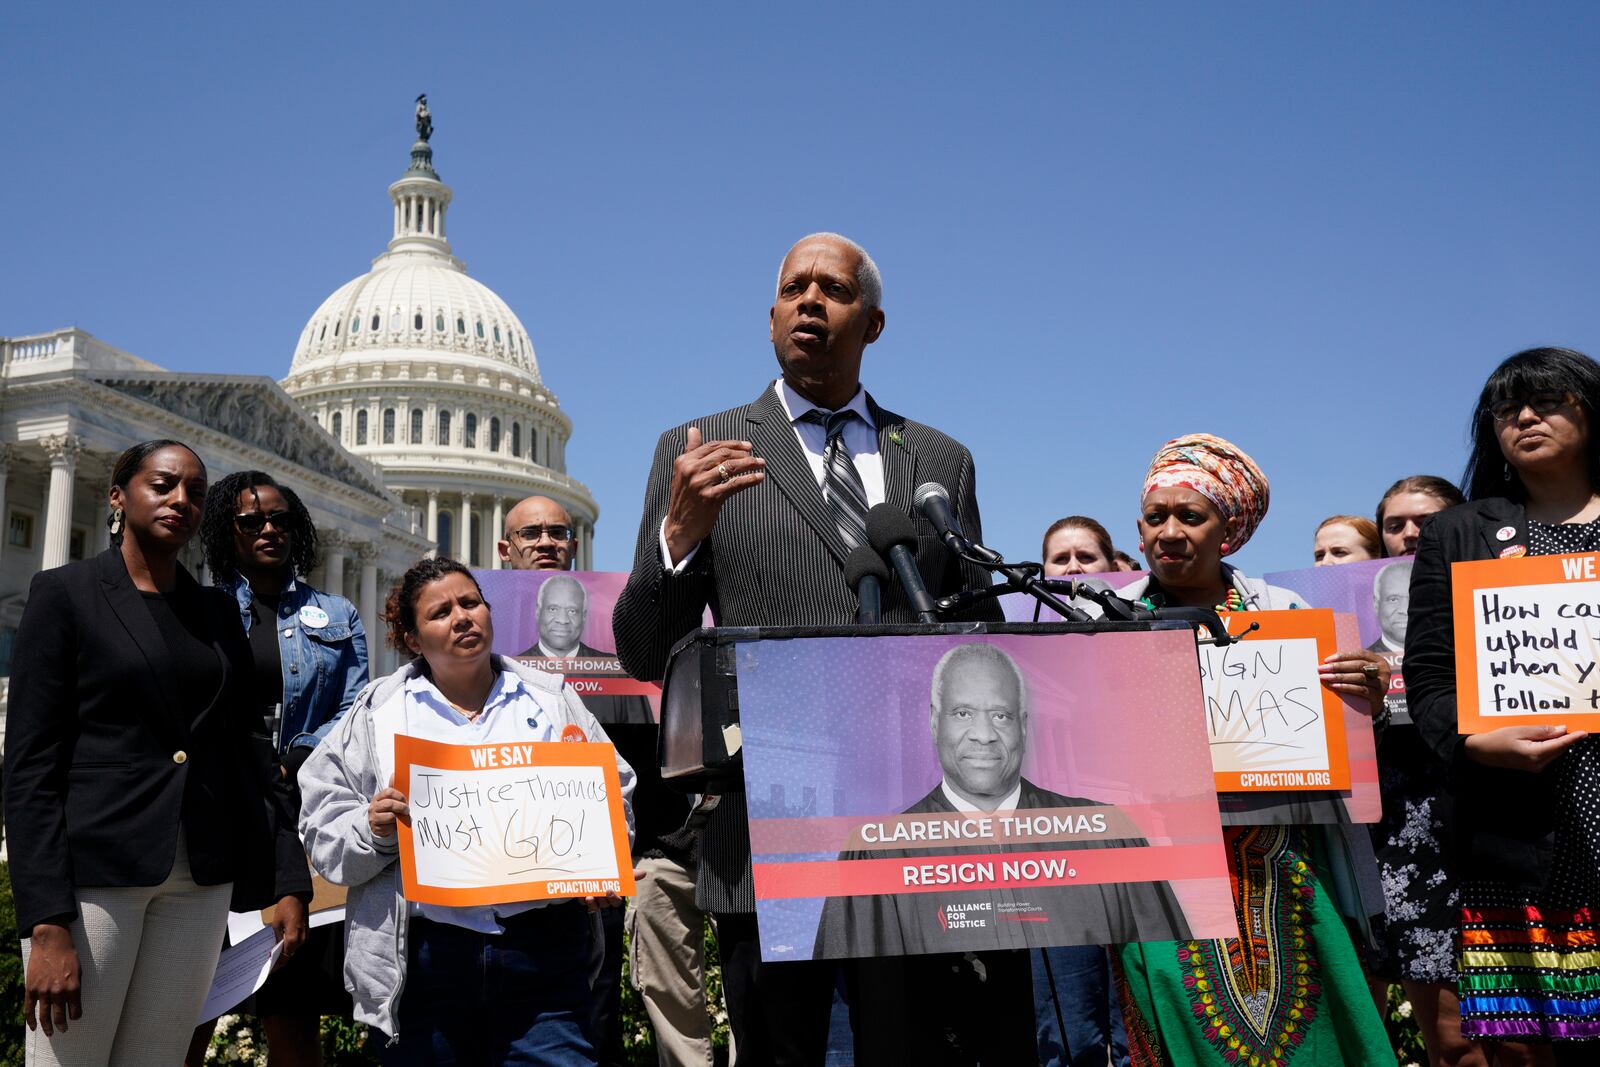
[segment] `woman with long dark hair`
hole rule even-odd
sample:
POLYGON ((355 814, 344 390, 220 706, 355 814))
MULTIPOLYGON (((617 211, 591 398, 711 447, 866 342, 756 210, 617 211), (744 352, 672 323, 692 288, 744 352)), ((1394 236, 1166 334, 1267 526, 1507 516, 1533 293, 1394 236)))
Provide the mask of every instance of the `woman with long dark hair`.
MULTIPOLYGON (((225 476, 211 487, 201 518, 200 538, 214 582, 235 601, 255 662, 255 684, 260 702, 271 709, 268 727, 283 776, 292 786, 299 768, 368 681, 366 637, 358 611, 349 599, 316 589, 306 580, 318 561, 316 528, 298 495, 263 471, 247 470, 225 476)), ((350 999, 341 980, 343 948, 342 930, 330 924, 311 931, 304 946, 276 970, 243 1010, 259 1016, 267 1039, 269 1067, 314 1067, 321 1062, 320 1016, 350 1014, 350 999)), ((199 1063, 213 1027, 205 1023, 197 1031, 188 1062, 199 1063)))
POLYGON ((109 494, 113 546, 96 557, 36 574, 14 646, 5 750, 5 818, 18 927, 23 934, 27 1060, 31 1065, 179 1064, 209 986, 230 907, 246 911, 276 903, 290 953, 303 935, 310 880, 296 844, 278 769, 268 761, 248 646, 234 604, 221 592, 200 587, 177 560, 197 530, 207 487, 205 466, 182 442, 156 439, 127 449, 115 463, 109 494))
MULTIPOLYGON (((569 899, 467 907, 410 904, 402 897, 396 820, 408 813, 407 798, 394 783, 394 737, 398 734, 460 744, 607 739, 603 729, 563 678, 491 653, 493 627, 490 608, 470 570, 451 559, 424 559, 407 571, 386 604, 391 645, 411 662, 364 689, 351 709, 300 770, 302 835, 316 870, 333 883, 348 886, 345 972, 357 1019, 395 1037, 382 1052, 387 1067, 444 1063, 473 1067, 507 1064, 594 1064, 590 972, 595 935, 584 905, 569 899)), ((631 844, 633 773, 620 756, 616 758, 631 844)), ((619 897, 586 901, 588 907, 621 904, 619 897)))
POLYGON ((1458 730, 1450 565, 1458 561, 1600 550, 1600 365, 1581 353, 1565 348, 1536 348, 1511 355, 1488 377, 1472 415, 1472 450, 1463 480, 1469 503, 1432 516, 1421 529, 1413 571, 1404 669, 1410 710, 1422 738, 1449 772, 1449 793, 1442 813, 1448 860, 1460 886, 1458 985, 1463 1036, 1492 1042, 1537 1041, 1535 1062, 1593 1062, 1600 1038, 1600 966, 1594 956, 1600 925, 1600 742, 1558 725, 1502 728, 1465 737, 1458 730))

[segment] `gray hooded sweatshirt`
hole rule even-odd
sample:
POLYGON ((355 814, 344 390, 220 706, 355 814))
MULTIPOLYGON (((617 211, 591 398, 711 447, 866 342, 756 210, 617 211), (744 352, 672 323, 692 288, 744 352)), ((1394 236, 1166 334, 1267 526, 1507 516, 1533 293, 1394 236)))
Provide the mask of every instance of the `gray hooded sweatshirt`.
MULTIPOLYGON (((407 681, 421 673, 416 661, 364 687, 347 713, 301 768, 298 777, 302 798, 299 831, 313 868, 331 883, 348 887, 345 921, 344 981, 354 1000, 354 1018, 393 1037, 398 1031, 397 1013, 406 978, 408 915, 398 865, 398 834, 379 838, 371 833, 367 809, 373 795, 388 783, 380 779, 384 762, 377 750, 375 717, 383 714, 407 681)), ((554 713, 557 735, 565 725, 576 724, 591 741, 609 741, 603 729, 563 678, 496 655, 491 659, 496 671, 512 671, 537 693, 558 698, 540 705, 554 713)), ((632 768, 617 754, 616 763, 631 847, 635 827, 631 801, 636 782, 632 768)), ((393 724, 386 724, 385 735, 394 733, 393 724)))

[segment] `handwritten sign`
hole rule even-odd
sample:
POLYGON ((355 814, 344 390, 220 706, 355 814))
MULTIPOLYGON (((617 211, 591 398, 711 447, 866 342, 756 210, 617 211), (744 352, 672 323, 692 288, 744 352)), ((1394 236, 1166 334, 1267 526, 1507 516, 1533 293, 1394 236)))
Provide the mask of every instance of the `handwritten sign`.
POLYGON ((409 817, 403 820, 399 844, 404 896, 412 902, 467 906, 616 893, 630 896, 634 890, 622 798, 611 744, 564 742, 453 745, 398 735, 395 740, 396 777, 408 799, 409 817))
POLYGON ((1343 710, 1339 697, 1321 685, 1317 669, 1322 659, 1336 651, 1334 614, 1327 609, 1233 613, 1222 618, 1230 633, 1241 633, 1252 621, 1261 624, 1242 641, 1225 646, 1198 645, 1207 730, 1217 789, 1221 791, 1341 790, 1351 788, 1343 710))
POLYGON ((1600 730, 1600 554, 1573 554, 1453 563, 1452 567, 1453 617, 1456 650, 1458 726, 1461 733, 1477 733, 1508 726, 1563 724, 1573 729, 1600 730))

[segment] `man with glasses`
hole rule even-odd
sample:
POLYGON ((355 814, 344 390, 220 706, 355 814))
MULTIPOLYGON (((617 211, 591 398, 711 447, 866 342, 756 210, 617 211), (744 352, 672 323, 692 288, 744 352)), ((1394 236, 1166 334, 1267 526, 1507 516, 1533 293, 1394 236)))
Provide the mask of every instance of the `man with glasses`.
MULTIPOLYGON (((598 694, 584 688, 598 679, 627 678, 615 653, 602 651, 582 641, 589 615, 589 591, 577 577, 557 573, 540 584, 536 602, 537 638, 521 655, 540 668, 572 678, 587 708, 606 728, 609 737, 640 776, 634 793, 636 896, 626 913, 611 908, 598 912, 605 958, 597 961, 593 990, 597 1013, 593 1027, 601 1064, 625 1064, 620 1025, 620 994, 624 925, 632 942, 634 981, 651 1017, 662 1064, 712 1064, 712 1049, 703 983, 702 930, 705 918, 694 902, 693 833, 683 828, 689 807, 684 795, 665 787, 656 768, 657 727, 648 699, 639 695, 598 694)), ((570 516, 561 504, 545 496, 532 496, 518 502, 507 514, 498 550, 505 567, 517 570, 568 571, 573 565, 578 547, 570 516)))
POLYGON ((570 515, 560 503, 550 498, 536 495, 520 500, 506 515, 502 539, 497 542, 498 555, 507 568, 519 570, 570 570, 578 547, 570 515))

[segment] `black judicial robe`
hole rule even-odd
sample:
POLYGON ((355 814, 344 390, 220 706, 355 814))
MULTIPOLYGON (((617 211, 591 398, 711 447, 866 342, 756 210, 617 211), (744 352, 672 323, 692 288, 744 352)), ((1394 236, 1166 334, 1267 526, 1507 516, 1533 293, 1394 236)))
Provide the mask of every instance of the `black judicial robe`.
MULTIPOLYGON (((1190 929, 1168 882, 941 890, 890 895, 839 897, 826 900, 818 926, 813 958, 889 956, 1031 948, 1057 944, 1113 944, 1141 940, 1187 940, 1190 929)), ((841 853, 840 860, 897 858, 947 858, 955 861, 966 855, 1144 846, 1143 838, 1104 840, 1090 839, 1002 845, 990 840, 965 845, 950 841, 933 848, 858 850, 841 853)), ((1066 796, 1038 787, 1023 777, 1016 810, 1095 806, 1098 801, 1066 796)), ((957 812, 938 785, 927 795, 904 813, 957 812)))

